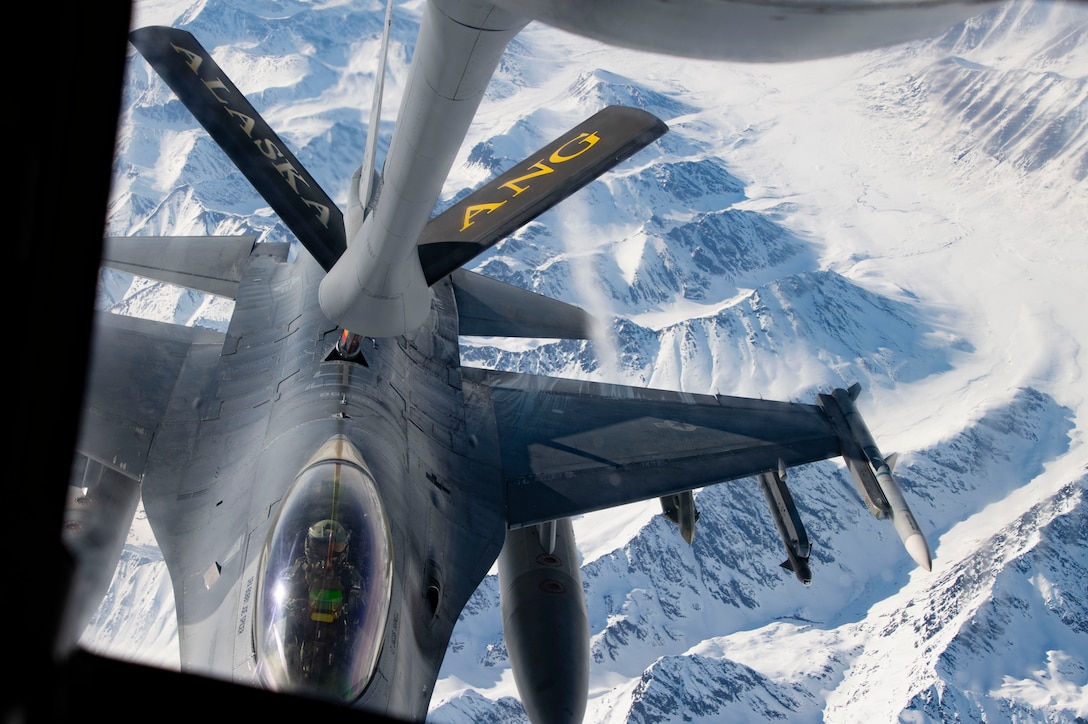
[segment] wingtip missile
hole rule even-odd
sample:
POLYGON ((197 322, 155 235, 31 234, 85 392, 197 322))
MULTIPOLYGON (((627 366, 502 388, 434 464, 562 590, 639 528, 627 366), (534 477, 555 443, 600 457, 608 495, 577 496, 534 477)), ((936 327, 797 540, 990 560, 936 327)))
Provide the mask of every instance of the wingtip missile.
POLYGON ((913 559, 923 568, 928 572, 932 572, 932 563, 931 554, 925 537, 920 533, 914 533, 903 540, 904 546, 913 559))
POLYGON ((932 556, 927 542, 904 497, 899 484, 891 472, 899 456, 892 454, 886 458, 881 454, 854 403, 860 392, 860 385, 856 383, 847 390, 837 389, 830 395, 819 395, 818 400, 839 436, 843 457, 860 493, 873 515, 879 519, 891 519, 907 552, 916 563, 927 571, 932 571, 932 556))
POLYGON ((877 467, 876 480, 890 507, 892 522, 904 546, 911 558, 927 571, 932 571, 932 559, 928 544, 905 500, 898 482, 892 474, 890 466, 885 463, 877 467))

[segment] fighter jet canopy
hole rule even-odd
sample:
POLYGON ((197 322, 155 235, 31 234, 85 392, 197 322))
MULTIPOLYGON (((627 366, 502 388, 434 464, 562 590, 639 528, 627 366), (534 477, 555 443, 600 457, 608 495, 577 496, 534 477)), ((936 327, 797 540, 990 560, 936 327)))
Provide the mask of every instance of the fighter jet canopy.
POLYGON ((275 518, 262 555, 258 593, 255 645, 260 675, 268 687, 350 703, 360 696, 375 671, 389 610, 392 582, 392 548, 387 518, 368 468, 348 441, 339 436, 327 442, 291 484, 275 518))

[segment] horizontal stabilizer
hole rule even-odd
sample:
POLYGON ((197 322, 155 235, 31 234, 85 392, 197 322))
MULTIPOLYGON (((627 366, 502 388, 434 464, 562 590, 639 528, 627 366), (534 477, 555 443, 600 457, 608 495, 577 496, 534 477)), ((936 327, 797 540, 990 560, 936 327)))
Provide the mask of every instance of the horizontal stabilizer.
MULTIPOLYGON (((233 299, 236 295, 237 287, 256 240, 255 236, 232 237, 107 237, 103 243, 101 266, 233 299)), ((274 246, 286 257, 286 244, 264 244, 271 251, 274 246)))
POLYGON ((668 128, 660 119, 642 110, 620 106, 609 106, 471 194, 429 222, 418 241, 420 262, 428 285, 433 284, 575 192, 664 134, 668 128))
POLYGON ((344 221, 340 210, 204 49, 190 33, 172 28, 153 26, 132 31, 129 37, 131 42, 174 92, 326 272, 346 249, 344 221))
POLYGON ((466 270, 455 270, 451 277, 457 305, 460 335, 576 339, 590 339, 594 319, 581 308, 466 270))

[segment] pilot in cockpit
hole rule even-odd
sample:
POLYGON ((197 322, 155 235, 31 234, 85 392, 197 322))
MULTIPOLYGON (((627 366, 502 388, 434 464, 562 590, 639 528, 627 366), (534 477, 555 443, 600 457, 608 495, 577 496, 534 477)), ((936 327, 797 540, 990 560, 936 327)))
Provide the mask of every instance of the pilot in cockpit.
POLYGON ((353 610, 361 599, 362 577, 349 559, 350 531, 338 521, 324 518, 310 526, 306 534, 305 553, 285 573, 283 580, 287 587, 288 634, 287 641, 292 648, 297 647, 297 661, 304 676, 318 676, 325 667, 334 665, 340 642, 347 637, 347 630, 357 613, 353 610))

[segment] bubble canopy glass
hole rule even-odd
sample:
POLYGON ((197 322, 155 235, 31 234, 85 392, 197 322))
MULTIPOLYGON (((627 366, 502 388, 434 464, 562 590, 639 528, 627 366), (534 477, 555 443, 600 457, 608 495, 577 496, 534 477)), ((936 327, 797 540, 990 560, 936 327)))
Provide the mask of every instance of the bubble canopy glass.
POLYGON ((392 583, 392 550, 388 521, 371 474, 355 447, 342 435, 327 441, 304 467, 285 494, 262 553, 257 594, 257 616, 254 640, 261 679, 269 688, 349 702, 360 696, 374 673, 389 612, 392 583))

